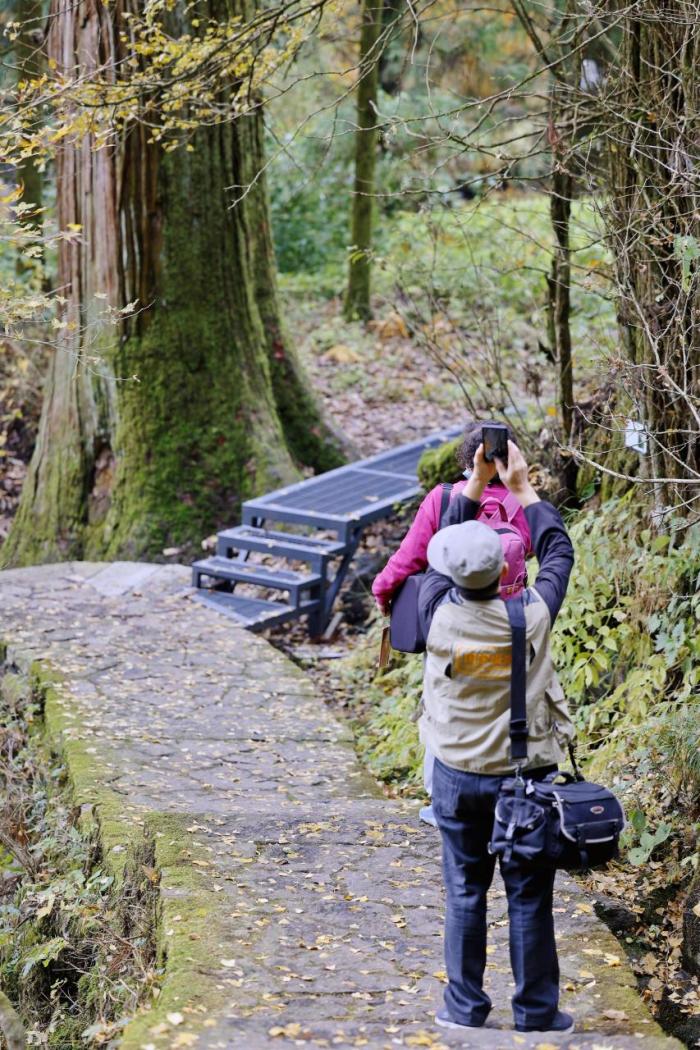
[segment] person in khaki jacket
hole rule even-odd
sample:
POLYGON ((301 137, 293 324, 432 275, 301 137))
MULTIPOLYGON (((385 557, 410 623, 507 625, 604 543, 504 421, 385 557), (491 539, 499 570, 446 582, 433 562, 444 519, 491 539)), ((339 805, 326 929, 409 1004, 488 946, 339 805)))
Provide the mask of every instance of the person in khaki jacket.
MULTIPOLYGON (((492 1004, 482 985, 486 955, 486 895, 494 874, 495 860, 488 851, 497 796, 502 780, 517 771, 509 753, 511 630, 504 600, 499 597, 499 581, 506 570, 500 539, 494 529, 475 520, 482 491, 496 472, 524 508, 540 568, 536 579, 524 594, 527 648, 528 758, 521 771, 533 780, 549 775, 564 758, 572 730, 563 693, 551 661, 549 633, 563 601, 573 563, 573 549, 560 516, 552 505, 540 500, 529 482, 527 466, 516 444, 508 442, 508 463, 486 463, 481 446, 475 455, 473 475, 449 511, 449 524, 434 535, 428 548, 429 571, 420 591, 420 613, 427 642, 420 734, 436 757, 433 784, 433 808, 442 839, 446 901, 445 952, 448 981, 444 1006, 436 1015, 437 1024, 451 1028, 475 1028, 484 1025, 492 1004)), ((517 1031, 573 1031, 573 1017, 559 1010, 559 974, 552 914, 554 871, 500 863, 508 899, 511 962, 516 988, 511 1002, 517 1031)))

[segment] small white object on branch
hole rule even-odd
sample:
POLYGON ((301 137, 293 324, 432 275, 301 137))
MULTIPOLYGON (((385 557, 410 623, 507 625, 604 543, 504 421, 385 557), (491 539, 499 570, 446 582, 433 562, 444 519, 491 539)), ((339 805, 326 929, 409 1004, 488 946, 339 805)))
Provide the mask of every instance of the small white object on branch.
POLYGON ((643 423, 631 420, 627 420, 625 431, 625 447, 633 450, 642 455, 648 454, 648 433, 643 423))

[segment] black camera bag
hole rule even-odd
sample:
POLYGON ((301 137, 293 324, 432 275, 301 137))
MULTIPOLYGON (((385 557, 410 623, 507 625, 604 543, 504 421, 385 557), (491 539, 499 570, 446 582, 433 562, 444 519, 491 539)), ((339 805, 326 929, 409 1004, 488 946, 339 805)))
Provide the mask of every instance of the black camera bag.
POLYGON ((497 802, 489 851, 505 860, 572 870, 593 867, 606 863, 617 855, 620 835, 625 825, 624 810, 615 795, 604 786, 587 782, 579 772, 571 750, 574 774, 553 772, 541 781, 523 777, 520 771, 527 758, 525 621, 523 595, 506 602, 512 636, 511 703, 511 756, 517 764, 516 776, 502 782, 497 802))

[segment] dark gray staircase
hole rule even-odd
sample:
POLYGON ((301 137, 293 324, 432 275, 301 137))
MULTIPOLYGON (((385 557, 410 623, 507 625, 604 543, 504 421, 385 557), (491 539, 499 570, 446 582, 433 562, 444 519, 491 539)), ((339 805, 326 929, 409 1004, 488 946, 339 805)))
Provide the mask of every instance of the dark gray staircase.
POLYGON ((216 555, 193 563, 193 584, 201 601, 252 630, 260 630, 302 616, 308 617, 309 632, 314 636, 322 633, 331 617, 333 605, 366 526, 389 515, 421 492, 415 470, 423 452, 458 436, 462 428, 453 428, 278 490, 242 504, 243 524, 218 532, 216 555), (308 567, 304 570, 250 560, 251 554, 256 559, 268 557, 308 567), (287 528, 266 529, 267 521, 287 528))

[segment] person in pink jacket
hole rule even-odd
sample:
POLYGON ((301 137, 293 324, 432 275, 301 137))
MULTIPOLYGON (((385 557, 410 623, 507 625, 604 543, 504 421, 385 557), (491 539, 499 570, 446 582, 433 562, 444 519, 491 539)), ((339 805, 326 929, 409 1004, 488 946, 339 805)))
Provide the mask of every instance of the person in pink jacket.
MULTIPOLYGON (((427 566, 427 549, 429 541, 439 528, 443 495, 443 485, 436 485, 424 498, 409 529, 396 552, 390 557, 386 565, 373 581, 372 592, 382 613, 388 614, 393 596, 407 577, 425 570, 427 566)), ((508 518, 522 538, 526 558, 533 553, 529 529, 523 510, 517 503, 510 510, 507 489, 496 479, 485 487, 481 501, 482 507, 492 502, 504 504, 508 518)), ((465 479, 453 485, 450 494, 450 501, 460 494, 467 484, 467 479, 474 465, 474 455, 481 441, 481 429, 484 423, 472 423, 467 425, 464 441, 458 453, 458 464, 465 473, 465 479)), ((502 592, 504 598, 519 592, 527 580, 514 578, 505 580, 502 592)), ((515 439, 509 430, 509 440, 515 439)))

